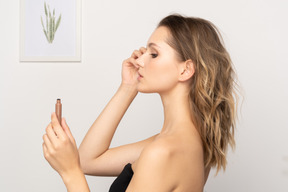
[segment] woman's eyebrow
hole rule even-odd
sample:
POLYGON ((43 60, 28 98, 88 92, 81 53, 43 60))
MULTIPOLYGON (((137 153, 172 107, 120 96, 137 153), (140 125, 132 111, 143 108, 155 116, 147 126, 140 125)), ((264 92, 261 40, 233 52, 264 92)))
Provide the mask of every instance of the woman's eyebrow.
POLYGON ((153 46, 160 48, 158 45, 152 42, 150 43, 149 43, 147 47, 149 48, 153 46))

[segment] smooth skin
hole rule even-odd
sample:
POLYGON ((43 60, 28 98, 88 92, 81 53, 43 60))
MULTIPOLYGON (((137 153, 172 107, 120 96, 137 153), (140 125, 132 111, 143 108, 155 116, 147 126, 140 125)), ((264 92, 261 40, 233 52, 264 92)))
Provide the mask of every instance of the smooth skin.
POLYGON ((210 170, 204 168, 203 148, 200 136, 192 121, 189 98, 189 83, 194 73, 194 66, 192 60, 180 61, 174 49, 167 44, 169 36, 169 30, 164 27, 159 27, 152 34, 147 43, 147 48, 143 47, 133 52, 130 58, 124 61, 122 65, 122 82, 118 90, 93 124, 86 135, 79 148, 79 154, 74 140, 65 120, 61 121, 62 129, 59 123, 53 122, 54 114, 52 114, 52 123, 47 126, 46 133, 43 138, 44 142, 43 147, 45 157, 50 164, 61 176, 69 192, 78 191, 89 191, 83 172, 88 175, 103 176, 118 176, 127 163, 131 163, 134 174, 126 192, 133 192, 187 192, 202 192, 210 170), (164 123, 160 133, 145 140, 114 148, 109 148, 114 134, 118 125, 129 106, 139 92, 148 93, 158 93, 162 101, 164 112, 164 123), (70 159, 68 166, 65 159, 70 159), (77 191, 73 185, 77 185, 77 191), (57 134, 57 139, 53 138, 57 134), (54 139, 57 147, 55 148, 54 139))

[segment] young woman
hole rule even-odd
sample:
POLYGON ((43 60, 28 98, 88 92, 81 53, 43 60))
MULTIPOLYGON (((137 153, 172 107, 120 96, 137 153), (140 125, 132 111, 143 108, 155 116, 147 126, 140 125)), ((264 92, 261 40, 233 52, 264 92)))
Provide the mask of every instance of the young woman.
POLYGON ((216 28, 211 22, 199 18, 185 17, 178 15, 170 15, 162 20, 149 39, 146 48, 142 47, 132 53, 131 57, 124 61, 122 65, 122 81, 120 87, 91 127, 80 146, 78 151, 73 137, 64 118, 60 125, 54 113, 43 137, 43 146, 44 156, 51 165, 61 176, 69 192, 90 191, 83 174, 102 176, 118 176, 110 188, 110 192, 148 192, 202 192, 211 167, 216 167, 217 171, 226 166, 226 154, 228 145, 234 146, 235 108, 235 89, 234 72, 229 55, 224 47, 219 33, 216 28), (162 100, 164 112, 164 121, 160 133, 143 141, 114 148, 109 148, 112 138, 119 123, 126 111, 138 92, 147 93, 158 93, 162 100))

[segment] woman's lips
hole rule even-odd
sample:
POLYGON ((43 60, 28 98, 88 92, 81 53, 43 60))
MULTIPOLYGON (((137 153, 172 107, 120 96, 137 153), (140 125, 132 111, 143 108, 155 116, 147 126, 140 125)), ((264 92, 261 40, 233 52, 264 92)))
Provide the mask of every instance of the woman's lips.
POLYGON ((139 75, 137 79, 139 80, 144 77, 138 72, 138 76, 139 75))
POLYGON ((138 72, 139 77, 141 77, 142 79, 143 76, 138 72))

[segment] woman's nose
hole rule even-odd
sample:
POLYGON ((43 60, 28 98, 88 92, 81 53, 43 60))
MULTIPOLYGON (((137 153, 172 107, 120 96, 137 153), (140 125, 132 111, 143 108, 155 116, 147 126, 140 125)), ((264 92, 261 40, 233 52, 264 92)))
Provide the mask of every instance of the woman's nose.
POLYGON ((136 59, 136 64, 140 67, 144 67, 144 55, 143 57, 144 54, 141 55, 141 56, 136 59))

